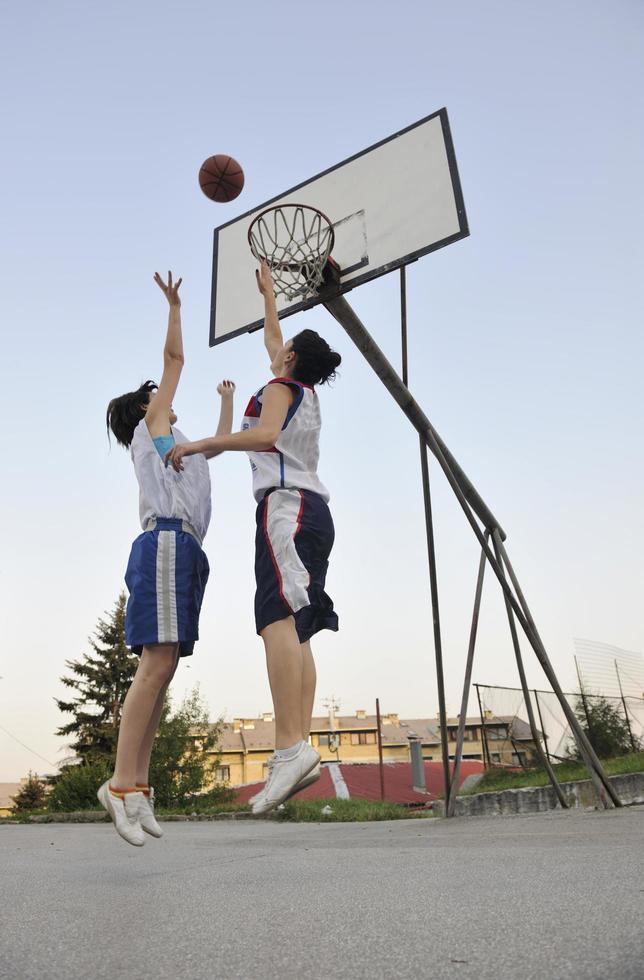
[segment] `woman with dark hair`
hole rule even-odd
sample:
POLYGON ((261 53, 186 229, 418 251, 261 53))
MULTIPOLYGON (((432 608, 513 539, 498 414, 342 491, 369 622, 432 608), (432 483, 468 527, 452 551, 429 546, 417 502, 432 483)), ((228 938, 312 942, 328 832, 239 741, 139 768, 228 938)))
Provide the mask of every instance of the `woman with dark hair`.
MULTIPOLYGON (((211 489, 207 461, 202 455, 190 461, 180 475, 164 466, 165 453, 173 446, 187 441, 175 426, 177 417, 172 405, 184 364, 179 297, 180 278, 174 286, 169 271, 167 285, 156 272, 154 279, 169 302, 169 320, 163 355, 164 366, 160 385, 148 380, 137 389, 111 400, 107 410, 107 425, 121 445, 130 450, 139 487, 139 509, 143 532, 133 543, 125 577, 129 593, 126 617, 126 642, 141 659, 123 705, 114 773, 98 790, 98 799, 111 816, 118 834, 137 847, 145 843, 144 831, 157 838, 163 834, 154 816, 154 792, 147 782, 150 756, 166 693, 181 657, 191 656, 198 633, 198 618, 210 567, 201 546, 211 517, 211 489)), ((231 433, 234 385, 226 380, 217 389, 222 399, 218 434, 231 433)))
POLYGON ((185 458, 194 454, 233 450, 248 452, 253 475, 253 493, 258 503, 255 563, 256 584, 255 611, 256 629, 264 642, 275 715, 275 753, 269 762, 269 776, 263 791, 253 798, 253 813, 267 812, 318 778, 320 757, 308 742, 317 676, 309 639, 321 629, 338 630, 338 619, 324 586, 335 531, 328 505, 329 493, 317 476, 321 419, 315 386, 333 379, 342 358, 316 332, 306 329, 284 344, 277 313, 273 284, 269 268, 264 262, 256 276, 265 304, 264 339, 274 377, 250 399, 240 432, 176 446, 165 456, 180 473, 185 458))

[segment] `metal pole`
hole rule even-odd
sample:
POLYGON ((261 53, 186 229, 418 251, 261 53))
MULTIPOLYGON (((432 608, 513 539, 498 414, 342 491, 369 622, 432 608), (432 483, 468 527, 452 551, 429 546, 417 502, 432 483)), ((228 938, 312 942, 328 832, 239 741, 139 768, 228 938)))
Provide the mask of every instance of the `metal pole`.
MULTIPOLYGON (((429 569, 437 684, 439 707, 439 719, 443 760, 444 791, 447 817, 447 803, 450 793, 449 753, 444 685, 444 677, 442 657, 442 640, 441 635, 434 537, 427 451, 424 439, 420 436, 420 456, 429 569)), ((404 387, 407 387, 408 379, 407 335, 406 272, 404 265, 400 270, 402 367, 404 387)))
MULTIPOLYGON (((474 652, 477 632, 486 560, 485 554, 481 552, 475 593, 475 597, 463 689, 457 734, 455 757, 449 796, 446 802, 446 816, 453 816, 455 807, 456 795, 458 789, 466 722, 467 707, 469 699, 474 652)), ((489 535, 486 530, 486 541, 489 535)))
POLYGON ((381 722, 379 700, 377 697, 376 702, 377 734, 379 761, 380 793, 381 800, 384 800, 385 796, 384 783, 384 775, 381 728, 381 722))
POLYGON ((485 721, 480 696, 479 685, 475 684, 474 686, 476 690, 481 720, 481 730, 483 754, 484 769, 492 768, 490 752, 488 743, 487 742, 487 734, 485 728, 485 721), (487 764, 486 761, 486 755, 487 757, 487 764))
MULTIPOLYGON (((545 755, 539 738, 523 663, 512 609, 506 597, 505 602, 511 636, 527 713, 531 732, 537 754, 542 765, 546 770, 558 800, 562 808, 568 808, 568 805, 549 760, 545 755)), ((502 565, 501 555, 497 542, 497 532, 493 532, 492 539, 497 560, 502 565)), ((521 761, 518 750, 512 743, 520 763, 521 761)))
POLYGON ((604 806, 622 805, 590 744, 564 696, 506 554, 503 552, 508 572, 517 592, 518 600, 510 590, 503 571, 491 551, 468 505, 472 506, 487 529, 491 531, 498 527, 500 540, 506 537, 498 523, 440 438, 387 359, 343 296, 335 296, 324 301, 325 307, 343 327, 370 364, 419 433, 424 436, 426 443, 438 460, 445 475, 515 614, 562 706, 604 806))
POLYGON ((400 270, 401 310, 401 335, 402 357, 402 376, 403 384, 408 388, 408 372, 407 349, 407 315, 406 292, 406 267, 402 266, 400 270))
POLYGON ((435 550, 427 453, 425 444, 421 438, 420 448, 427 543, 430 578, 430 586, 436 667, 437 685, 439 705, 439 719, 443 760, 444 794, 447 802, 450 792, 450 785, 449 754, 442 654, 442 648, 435 550))
POLYGON ((631 727, 630 720, 623 692, 618 666, 616 658, 614 662, 619 686, 620 694, 624 710, 625 717, 629 733, 632 750, 633 752, 637 751, 631 727))
POLYGON ((548 737, 546 733, 544 725, 539 701, 538 697, 538 693, 535 688, 533 691, 537 708, 541 730, 543 737, 545 752, 549 762, 551 758, 548 747, 548 737))

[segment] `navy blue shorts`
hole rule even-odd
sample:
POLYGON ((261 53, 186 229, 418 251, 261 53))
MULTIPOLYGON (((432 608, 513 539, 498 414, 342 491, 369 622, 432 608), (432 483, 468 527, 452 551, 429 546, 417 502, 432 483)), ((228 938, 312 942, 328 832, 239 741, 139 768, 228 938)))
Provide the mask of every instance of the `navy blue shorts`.
POLYGON ((195 536, 184 529, 184 522, 178 519, 156 518, 156 528, 143 532, 133 543, 125 577, 129 593, 125 622, 126 641, 134 653, 140 654, 144 645, 179 643, 181 657, 191 656, 198 634, 199 617, 203 596, 209 573, 208 560, 195 536))
POLYGON ((325 579, 335 534, 332 518, 326 501, 316 493, 304 490, 278 488, 269 491, 257 507, 257 519, 255 573, 257 588, 255 599, 255 619, 258 633, 272 623, 293 615, 300 643, 305 642, 322 629, 338 630, 338 618, 330 598, 325 591, 325 579))

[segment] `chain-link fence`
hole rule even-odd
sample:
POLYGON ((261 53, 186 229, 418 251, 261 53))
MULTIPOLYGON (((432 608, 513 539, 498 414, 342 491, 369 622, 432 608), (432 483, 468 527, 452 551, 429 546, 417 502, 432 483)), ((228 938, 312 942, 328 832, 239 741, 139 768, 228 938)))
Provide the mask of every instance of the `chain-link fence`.
MULTIPOLYGON (((482 720, 480 736, 483 760, 490 766, 532 766, 538 762, 533 734, 530 728, 522 689, 474 684, 482 720)), ((622 755, 644 750, 644 697, 603 695, 577 692, 565 695, 599 756, 622 755)), ((575 756, 576 744, 562 706, 554 692, 534 689, 529 692, 540 744, 552 762, 568 761, 575 756)))

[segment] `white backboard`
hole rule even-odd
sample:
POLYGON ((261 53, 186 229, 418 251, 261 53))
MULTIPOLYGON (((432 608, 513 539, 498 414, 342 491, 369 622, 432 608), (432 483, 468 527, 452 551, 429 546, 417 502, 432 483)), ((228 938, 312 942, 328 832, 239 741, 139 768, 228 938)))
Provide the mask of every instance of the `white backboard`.
MULTIPOLYGON (((308 204, 324 212, 334 224, 335 244, 331 255, 340 266, 340 293, 346 292, 354 287, 393 270, 469 234, 446 110, 437 112, 214 230, 214 236, 210 347, 243 333, 256 329, 263 325, 263 300, 256 287, 254 273, 257 264, 250 251, 247 235, 249 226, 256 215, 269 206, 286 203, 308 204)), ((291 302, 280 296, 277 301, 280 318, 319 303, 317 294, 303 300, 300 296, 291 302)))

